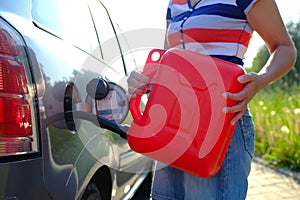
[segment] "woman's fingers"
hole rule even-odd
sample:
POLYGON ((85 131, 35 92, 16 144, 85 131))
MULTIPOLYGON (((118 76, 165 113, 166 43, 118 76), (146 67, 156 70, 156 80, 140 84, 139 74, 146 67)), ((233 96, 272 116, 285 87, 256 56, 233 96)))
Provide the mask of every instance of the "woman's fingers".
POLYGON ((137 85, 144 84, 148 84, 150 82, 150 78, 149 78, 141 73, 139 72, 134 71, 132 72, 131 73, 128 79, 127 80, 128 84, 137 85))
POLYGON ((244 75, 239 76, 237 80, 241 83, 244 84, 248 83, 249 82, 255 81, 256 80, 258 75, 256 73, 252 72, 249 73, 244 75))
POLYGON ((131 98, 135 96, 137 94, 142 93, 146 90, 148 89, 151 79, 139 72, 133 71, 130 75, 128 79, 127 78, 128 87, 128 91, 129 95, 131 98))
POLYGON ((231 124, 235 124, 243 115, 246 109, 249 102, 257 92, 256 83, 258 79, 258 75, 255 73, 249 73, 238 77, 238 81, 243 84, 244 84, 244 87, 240 92, 236 93, 224 92, 223 94, 223 98, 233 100, 239 102, 234 105, 229 107, 224 107, 223 110, 224 113, 235 113, 235 114, 231 122, 231 124))

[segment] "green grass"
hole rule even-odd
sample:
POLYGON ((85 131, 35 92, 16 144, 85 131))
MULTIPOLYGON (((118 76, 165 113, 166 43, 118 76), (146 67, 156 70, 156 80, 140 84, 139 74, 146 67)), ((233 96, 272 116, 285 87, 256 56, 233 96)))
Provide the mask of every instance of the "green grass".
POLYGON ((255 154, 264 158, 272 166, 286 168, 295 171, 300 171, 300 91, 299 86, 296 86, 288 90, 283 90, 278 87, 269 88, 266 90, 262 91, 256 95, 249 105, 255 125, 256 133, 256 145, 255 154))

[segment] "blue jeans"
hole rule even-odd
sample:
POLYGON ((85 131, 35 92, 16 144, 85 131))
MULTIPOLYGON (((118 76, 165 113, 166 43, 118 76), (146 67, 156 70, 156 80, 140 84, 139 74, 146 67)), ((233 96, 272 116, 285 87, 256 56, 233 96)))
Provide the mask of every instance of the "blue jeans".
POLYGON ((254 152, 254 129, 251 114, 247 111, 237 124, 228 149, 225 159, 219 172, 214 176, 207 178, 200 178, 169 166, 165 166, 161 163, 157 163, 157 169, 154 174, 152 190, 152 198, 156 200, 242 200, 246 198, 248 185, 247 178, 250 172, 251 163, 254 152))

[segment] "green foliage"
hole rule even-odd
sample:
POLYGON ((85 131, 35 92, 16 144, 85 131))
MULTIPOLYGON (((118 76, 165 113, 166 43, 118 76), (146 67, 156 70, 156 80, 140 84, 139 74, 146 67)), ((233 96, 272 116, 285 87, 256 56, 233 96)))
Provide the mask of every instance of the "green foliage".
POLYGON ((292 39, 294 43, 296 48, 298 51, 297 50, 297 54, 298 60, 297 58, 296 63, 295 65, 298 73, 299 75, 300 67, 300 56, 299 58, 300 54, 300 21, 297 23, 289 22, 291 23, 287 24, 287 28, 292 39))
POLYGON ((77 134, 72 134, 68 131, 63 129, 59 129, 54 127, 50 127, 50 133, 51 147, 52 155, 56 163, 61 164, 75 163, 76 160, 80 152, 83 147, 83 145, 80 139, 77 134))
POLYGON ((260 69, 264 66, 268 59, 269 55, 270 55, 268 50, 266 46, 264 45, 260 47, 259 47, 256 57, 254 58, 252 64, 251 71, 255 72, 259 72, 260 69))
POLYGON ((250 102, 249 107, 253 116, 256 132, 256 149, 255 151, 256 155, 261 156, 269 162, 269 164, 273 166, 287 168, 296 171, 300 171, 300 88, 296 85, 288 90, 283 90, 279 87, 273 87, 273 90, 265 90, 261 92, 250 102))
MULTIPOLYGON (((300 21, 297 23, 290 22, 287 26, 290 35, 296 47, 298 56, 295 64, 291 71, 286 76, 272 84, 259 93, 249 104, 249 107, 252 113, 256 131, 256 145, 255 154, 264 158, 272 166, 287 168, 294 171, 300 171, 300 86, 300 56, 300 21)), ((253 61, 251 71, 258 72, 264 65, 267 61, 269 54, 266 46, 260 47, 256 56, 253 61)))

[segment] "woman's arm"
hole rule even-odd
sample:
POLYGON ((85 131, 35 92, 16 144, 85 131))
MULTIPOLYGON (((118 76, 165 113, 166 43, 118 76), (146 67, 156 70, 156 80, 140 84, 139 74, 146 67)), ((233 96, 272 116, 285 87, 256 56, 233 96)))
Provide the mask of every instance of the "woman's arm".
POLYGON ((258 0, 248 14, 247 18, 250 25, 261 37, 264 41, 269 50, 270 54, 268 61, 262 69, 257 73, 249 73, 238 78, 239 82, 246 84, 244 88, 240 93, 224 93, 224 98, 240 101, 237 105, 231 107, 227 107, 223 109, 224 112, 233 113, 237 113, 231 122, 233 124, 237 122, 239 118, 241 118, 245 111, 248 103, 255 95, 257 93, 269 84, 285 75, 294 65, 296 57, 296 50, 294 45, 288 34, 279 12, 276 4, 274 0, 258 0))

